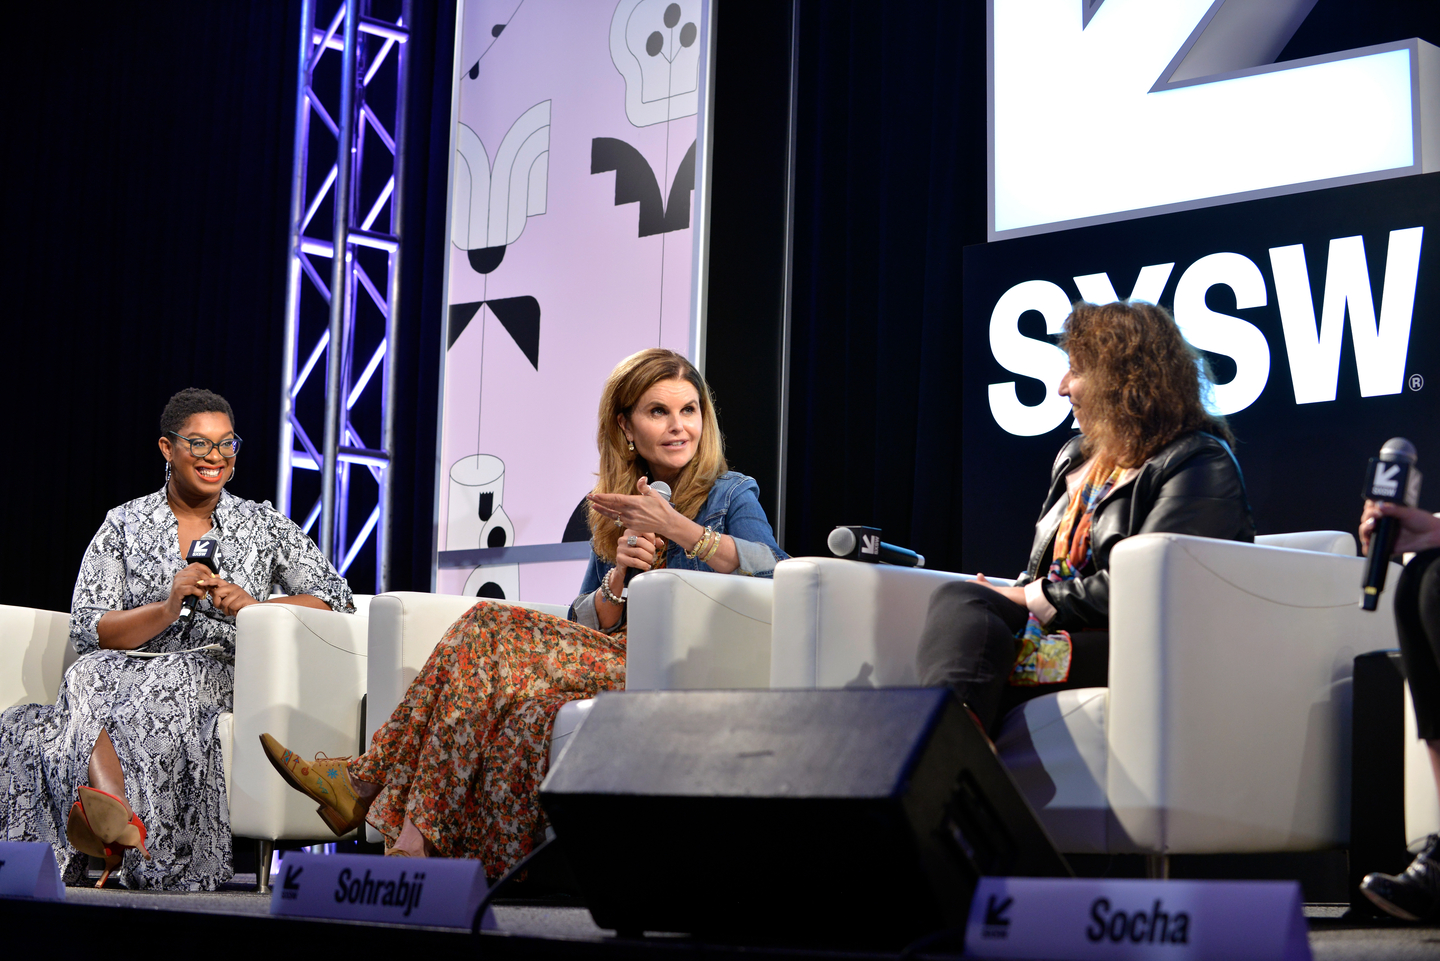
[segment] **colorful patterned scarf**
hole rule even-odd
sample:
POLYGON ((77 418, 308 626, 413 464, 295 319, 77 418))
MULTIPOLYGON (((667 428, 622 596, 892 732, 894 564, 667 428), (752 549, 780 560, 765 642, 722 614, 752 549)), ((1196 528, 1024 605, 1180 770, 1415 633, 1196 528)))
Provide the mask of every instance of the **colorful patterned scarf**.
MULTIPOLYGON (((1124 471, 1119 467, 1108 467, 1097 460, 1087 472, 1078 493, 1072 499, 1056 531, 1052 562, 1046 575, 1049 582, 1070 581, 1091 562, 1091 526, 1096 506, 1114 486, 1124 471)), ((1020 653, 1009 678, 1011 686, 1029 686, 1062 682, 1068 679, 1073 645, 1067 631, 1046 635, 1039 620, 1031 613, 1024 628, 1017 636, 1021 643, 1020 653)))

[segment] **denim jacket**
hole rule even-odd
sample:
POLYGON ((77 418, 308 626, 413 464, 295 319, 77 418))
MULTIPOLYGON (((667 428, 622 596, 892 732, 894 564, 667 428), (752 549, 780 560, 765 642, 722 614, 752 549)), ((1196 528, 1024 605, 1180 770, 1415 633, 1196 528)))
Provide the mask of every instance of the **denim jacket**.
MULTIPOLYGON (((767 578, 772 577, 776 563, 788 557, 778 546, 771 526, 758 500, 758 486, 752 477, 729 470, 716 480, 703 506, 694 519, 700 525, 730 536, 735 542, 740 566, 732 573, 767 578)), ((572 618, 588 628, 599 629, 593 594, 614 565, 600 559, 593 549, 581 587, 581 594, 571 606, 572 618)), ((681 545, 669 543, 665 553, 665 569, 709 571, 710 567, 697 559, 687 558, 681 545)), ((623 613, 621 619, 607 634, 619 630, 627 621, 623 613)))

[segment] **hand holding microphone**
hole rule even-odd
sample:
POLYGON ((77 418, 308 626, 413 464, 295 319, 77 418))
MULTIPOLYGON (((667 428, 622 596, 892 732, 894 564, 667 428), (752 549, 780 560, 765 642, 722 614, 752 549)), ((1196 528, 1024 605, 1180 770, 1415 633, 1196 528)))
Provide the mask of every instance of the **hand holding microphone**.
MULTIPOLYGON (((1406 439, 1397 437, 1386 441, 1377 458, 1372 458, 1367 467, 1365 494, 1367 505, 1361 528, 1361 541, 1366 550, 1367 563, 1360 604, 1363 610, 1374 611, 1384 587, 1391 557, 1396 551, 1405 549, 1405 545, 1398 542, 1404 522, 1400 507, 1408 514, 1418 500, 1421 476, 1415 466, 1417 455, 1414 445, 1406 439)), ((1410 515, 1409 524, 1417 523, 1414 517, 1410 515)))
POLYGON ((627 585, 637 572, 652 569, 666 547, 664 539, 654 532, 669 525, 674 510, 669 503, 672 493, 668 484, 660 481, 650 485, 644 477, 637 480, 638 495, 594 493, 587 496, 596 511, 614 520, 624 529, 616 550, 617 567, 624 568, 623 584, 627 585))
MULTIPOLYGON (((186 558, 187 568, 177 574, 172 593, 180 587, 180 582, 192 566, 201 566, 213 574, 218 572, 218 541, 207 538, 193 540, 186 558)), ((192 583, 182 602, 178 618, 184 624, 182 637, 188 638, 194 622, 194 610, 206 592, 192 583)))

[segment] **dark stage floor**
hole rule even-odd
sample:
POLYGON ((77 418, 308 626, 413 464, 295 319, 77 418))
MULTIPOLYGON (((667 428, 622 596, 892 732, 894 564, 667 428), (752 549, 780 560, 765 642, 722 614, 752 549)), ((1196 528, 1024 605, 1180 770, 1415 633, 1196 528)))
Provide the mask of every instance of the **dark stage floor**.
MULTIPOLYGON (((158 943, 227 945, 227 954, 259 947, 354 946, 370 951, 390 946, 429 947, 468 950, 468 933, 444 929, 425 929, 270 918, 268 898, 241 887, 254 879, 240 875, 229 889, 210 894, 144 893, 115 889, 69 888, 63 904, 0 899, 0 920, 8 947, 32 935, 36 944, 75 943, 142 945, 153 936, 158 943)), ((482 954, 492 958, 607 959, 705 954, 709 958, 822 958, 897 957, 899 952, 813 950, 800 947, 762 949, 701 943, 689 938, 665 935, 625 941, 594 924, 585 908, 504 901, 494 908, 499 931, 483 933, 482 954)), ((1344 920, 1345 905, 1306 905, 1312 951, 1317 961, 1405 961, 1440 958, 1440 928, 1403 925, 1354 925, 1344 920)), ((947 950, 928 950, 911 957, 948 957, 947 950)))

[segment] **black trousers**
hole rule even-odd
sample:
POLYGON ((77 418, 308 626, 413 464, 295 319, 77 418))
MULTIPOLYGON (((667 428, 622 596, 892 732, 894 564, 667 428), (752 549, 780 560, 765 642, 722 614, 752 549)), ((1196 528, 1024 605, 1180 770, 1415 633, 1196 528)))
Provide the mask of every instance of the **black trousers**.
POLYGON ((921 685, 951 687, 991 732, 1010 710, 1031 698, 1072 688, 1108 686, 1108 633, 1103 631, 1071 631, 1073 648, 1070 672, 1066 682, 1019 687, 1007 685, 1019 651, 1018 633, 1025 627, 1029 611, 989 587, 970 581, 954 581, 941 586, 932 596, 917 655, 917 670, 921 685))
POLYGON ((1419 736, 1428 741, 1440 740, 1440 562, 1440 547, 1417 554, 1403 569, 1395 589, 1394 611, 1405 670, 1411 689, 1419 736))

